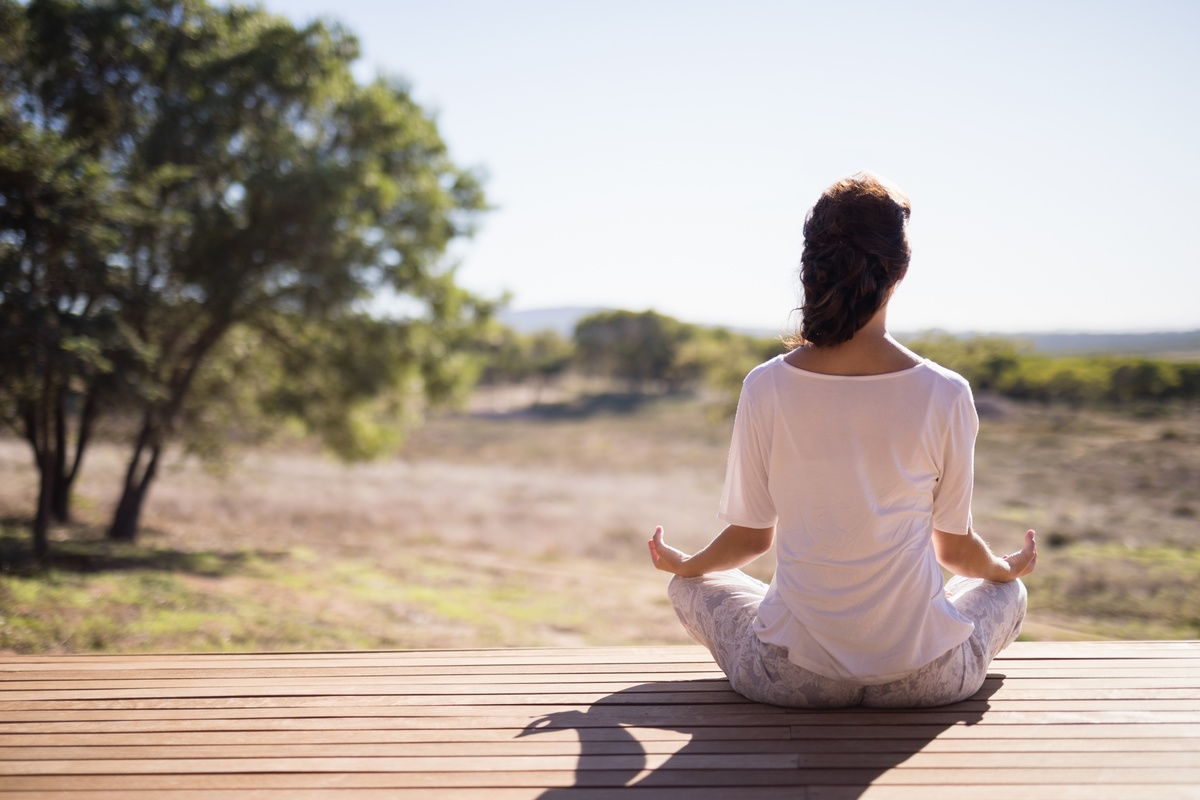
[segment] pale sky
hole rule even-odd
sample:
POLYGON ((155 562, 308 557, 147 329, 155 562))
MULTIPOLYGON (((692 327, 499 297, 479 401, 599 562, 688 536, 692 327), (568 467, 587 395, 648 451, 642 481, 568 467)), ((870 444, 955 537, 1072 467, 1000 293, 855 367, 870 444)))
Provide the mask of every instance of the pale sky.
POLYGON ((1200 329, 1200 2, 832 2, 617 0, 264 0, 267 9, 302 23, 318 16, 341 21, 362 42, 361 80, 381 71, 407 78, 419 103, 434 112, 455 163, 485 169, 490 203, 476 238, 458 249, 460 283, 487 296, 510 291, 514 310, 584 305, 656 311, 689 321, 777 331, 798 301, 796 275, 804 214, 828 183, 860 169, 876 170, 911 195, 913 263, 890 308, 892 329, 1008 332, 1200 329))

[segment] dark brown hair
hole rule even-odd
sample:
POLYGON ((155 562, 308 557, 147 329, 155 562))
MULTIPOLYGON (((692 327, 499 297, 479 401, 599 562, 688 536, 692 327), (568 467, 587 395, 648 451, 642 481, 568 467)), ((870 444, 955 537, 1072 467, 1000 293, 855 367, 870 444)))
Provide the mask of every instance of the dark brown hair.
POLYGON ((849 340, 882 306, 894 286, 906 273, 911 253, 907 237, 906 225, 911 213, 910 200, 901 190, 880 177, 868 172, 861 172, 834 183, 825 191, 806 217, 800 275, 804 298, 800 331, 790 344, 808 343, 820 347, 836 345, 849 340))

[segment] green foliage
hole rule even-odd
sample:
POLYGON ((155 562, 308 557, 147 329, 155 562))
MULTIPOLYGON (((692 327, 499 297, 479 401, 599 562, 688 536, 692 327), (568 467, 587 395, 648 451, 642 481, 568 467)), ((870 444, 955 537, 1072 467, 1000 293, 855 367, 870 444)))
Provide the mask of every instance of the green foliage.
POLYGON ((754 336, 685 323, 653 311, 637 312, 622 310, 594 314, 579 321, 572 342, 549 330, 524 336, 497 325, 483 354, 483 381, 490 383, 521 383, 535 379, 540 385, 570 369, 627 382, 634 391, 672 391, 704 385, 721 397, 717 404, 722 415, 733 413, 743 378, 750 369, 784 351, 781 339, 754 336))
POLYGON ((290 315, 278 317, 270 332, 287 346, 265 352, 272 361, 265 368, 276 376, 264 386, 257 403, 269 418, 294 420, 308 432, 316 434, 338 455, 347 460, 366 460, 390 451, 400 444, 405 424, 415 421, 426 404, 457 402, 475 379, 475 366, 465 352, 465 343, 456 343, 451 330, 436 328, 417 321, 399 322, 356 313, 321 321, 290 315))
POLYGON ((695 328, 653 311, 635 312, 622 310, 596 313, 577 322, 574 334, 577 361, 584 372, 606 376, 629 382, 631 386, 644 390, 654 384, 664 384, 669 388, 676 388, 691 376, 679 359, 680 349, 693 334, 695 328))
MULTIPOLYGON (((203 365, 182 408, 178 424, 179 434, 188 451, 218 465, 232 441, 247 445, 269 441, 284 432, 317 438, 335 454, 346 461, 365 461, 394 451, 402 444, 406 429, 417 423, 428 405, 461 403, 477 378, 478 364, 469 354, 467 342, 456 342, 446 324, 439 331, 421 320, 397 321, 354 312, 321 320, 283 312, 252 325, 234 326, 203 365)), ((457 335, 468 338, 475 333, 466 329, 457 335)))
POLYGON ((959 338, 946 334, 929 334, 907 343, 913 350, 961 374, 969 380, 976 391, 990 391, 1020 400, 1063 403, 1075 406, 1098 405, 1133 407, 1170 401, 1194 401, 1200 398, 1200 363, 1155 360, 1138 356, 1076 356, 1056 357, 1034 353, 1028 345, 1009 339, 990 337, 959 338))
POLYGON ((548 330, 523 335, 505 326, 498 326, 484 349, 481 381, 492 384, 515 384, 533 380, 543 385, 567 371, 574 359, 574 348, 572 343, 554 331, 548 330))
POLYGON ((141 418, 113 531, 130 537, 164 444, 195 423, 201 451, 220 440, 203 432, 256 398, 301 420, 345 456, 359 458, 386 450, 412 402, 449 402, 460 394, 474 363, 463 353, 479 335, 492 306, 460 289, 442 258, 449 241, 469 233, 484 202, 478 178, 451 163, 433 120, 415 103, 403 82, 383 78, 360 86, 349 71, 358 45, 343 29, 316 23, 300 29, 258 8, 215 7, 202 0, 33 0, 27 6, 0 0, 0 114, 0 311, 6 335, 35 346, 4 347, 0 409, 24 429, 46 464, 45 483, 54 486, 52 463, 68 446, 47 434, 54 418, 85 406, 97 414, 118 407, 141 418), (379 292, 393 296, 409 313, 402 320, 372 321, 356 310, 379 292), (253 363, 229 336, 277 350, 276 363, 253 363), (251 386, 220 388, 221 379, 250 379, 251 386), (267 391, 258 384, 272 376, 286 384, 267 391))
POLYGON ((784 344, 778 339, 748 336, 720 328, 710 328, 684 323, 652 311, 642 312, 617 311, 597 314, 580 321, 575 336, 578 359, 586 370, 629 381, 642 386, 651 383, 665 384, 669 390, 703 382, 725 397, 722 407, 731 414, 743 379, 750 369, 784 351, 784 344))
POLYGON ((780 338, 759 337, 733 332, 723 328, 705 328, 698 330, 685 346, 681 354, 681 359, 692 366, 690 371, 702 373, 706 385, 718 395, 716 414, 725 417, 732 416, 735 411, 743 380, 748 372, 756 366, 786 351, 786 346, 780 338))
POLYGON ((977 391, 996 390, 1031 349, 1026 343, 999 337, 974 337, 966 339, 943 333, 930 333, 906 344, 914 351, 963 375, 977 391))
POLYGON ((657 384, 672 390, 703 382, 723 393, 736 395, 746 373, 756 365, 783 351, 783 344, 776 339, 754 337, 720 328, 708 328, 682 322, 655 312, 612 311, 595 314, 580 321, 575 330, 576 359, 585 371, 628 381, 641 388, 657 384))

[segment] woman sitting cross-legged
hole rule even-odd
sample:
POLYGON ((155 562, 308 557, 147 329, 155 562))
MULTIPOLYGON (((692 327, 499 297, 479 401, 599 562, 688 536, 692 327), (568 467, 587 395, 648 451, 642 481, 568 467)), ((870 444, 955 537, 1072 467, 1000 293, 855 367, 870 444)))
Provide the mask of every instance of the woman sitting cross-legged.
POLYGON ((739 401, 719 515, 729 525, 705 548, 691 556, 668 545, 659 526, 648 546, 655 567, 675 575, 668 592, 686 630, 710 650, 736 691, 753 700, 793 707, 920 707, 952 703, 971 696, 982 686, 990 661, 1017 636, 1025 614, 1026 592, 1019 578, 1033 571, 1037 557, 1034 531, 1027 532, 1022 550, 999 558, 972 529, 973 452, 978 422, 970 387, 962 377, 904 348, 887 334, 886 311, 895 287, 907 272, 909 200, 899 189, 874 174, 859 173, 828 188, 805 218, 801 276, 804 298, 799 338, 791 351, 755 368, 745 379, 739 401), (769 587, 738 570, 776 544, 777 570, 769 587), (939 564, 955 574, 944 587, 939 564))

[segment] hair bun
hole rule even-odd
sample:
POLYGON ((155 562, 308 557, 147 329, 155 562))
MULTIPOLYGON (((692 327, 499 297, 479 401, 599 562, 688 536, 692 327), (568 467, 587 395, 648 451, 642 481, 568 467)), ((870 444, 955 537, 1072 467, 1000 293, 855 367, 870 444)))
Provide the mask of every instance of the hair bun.
POLYGON ((801 277, 805 298, 802 308, 801 339, 819 346, 835 345, 849 340, 881 307, 895 283, 905 275, 910 257, 906 226, 910 211, 909 199, 897 188, 871 173, 860 173, 830 186, 809 212, 804 225, 804 247, 801 259, 801 277))

